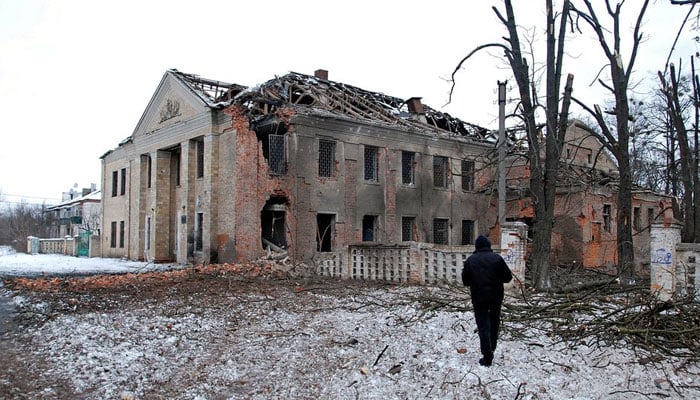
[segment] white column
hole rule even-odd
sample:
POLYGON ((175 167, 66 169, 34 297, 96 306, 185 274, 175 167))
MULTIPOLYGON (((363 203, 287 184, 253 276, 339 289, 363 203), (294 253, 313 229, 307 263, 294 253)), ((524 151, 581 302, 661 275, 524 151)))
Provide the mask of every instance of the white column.
POLYGON ((502 256, 513 273, 513 281, 508 285, 512 288, 518 288, 525 284, 525 257, 527 245, 527 224, 520 222, 506 222, 501 227, 501 240, 500 247, 502 256))
POLYGON ((672 298, 675 292, 677 282, 677 278, 675 272, 676 258, 676 245, 681 242, 681 224, 673 222, 671 223, 652 223, 650 237, 651 275, 651 291, 661 300, 668 300, 672 298))

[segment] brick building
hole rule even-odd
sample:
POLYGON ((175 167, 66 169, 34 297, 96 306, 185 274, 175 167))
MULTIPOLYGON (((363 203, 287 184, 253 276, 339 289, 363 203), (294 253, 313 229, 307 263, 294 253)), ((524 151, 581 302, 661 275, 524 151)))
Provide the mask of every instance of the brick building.
POLYGON ((314 76, 291 73, 252 88, 210 80, 173 70, 166 72, 132 135, 101 157, 103 172, 103 256, 161 261, 190 262, 230 262, 257 259, 270 249, 287 251, 292 258, 306 261, 354 243, 396 244, 410 240, 450 245, 470 244, 478 232, 486 232, 496 218, 483 185, 492 182, 486 167, 494 142, 487 129, 461 121, 422 104, 419 98, 404 100, 328 80, 327 72, 319 69, 314 76))
MULTIPOLYGON (((312 76, 292 72, 251 88, 167 70, 132 135, 102 157, 103 217, 102 252, 103 256, 187 263, 251 261, 271 251, 285 251, 294 259, 314 262, 351 245, 397 246, 407 242, 425 242, 453 247, 471 244, 476 235, 486 233, 498 239, 495 157, 495 139, 490 131, 432 109, 416 98, 405 100, 328 80, 327 71, 319 70, 312 76)), ((573 121, 561 164, 551 262, 589 267, 610 266, 616 262, 615 229, 615 165, 581 123, 573 121)), ((532 212, 527 163, 515 150, 509 157, 506 220, 531 222, 532 212)), ((648 260, 648 228, 650 221, 668 217, 671 198, 639 190, 634 193, 635 241, 640 266, 648 260)))
MULTIPOLYGON (((617 264, 617 182, 618 176, 616 164, 597 139, 590 133, 590 129, 580 121, 574 119, 569 125, 559 166, 553 226, 551 263, 555 265, 568 265, 611 269, 617 264)), ((632 224, 636 266, 639 274, 648 274, 649 262, 650 229, 652 223, 673 220, 673 196, 658 194, 642 188, 632 188, 632 224)), ((529 169, 524 157, 515 150, 509 157, 507 175, 508 185, 507 219, 530 223, 533 216, 532 200, 529 191, 529 169)))

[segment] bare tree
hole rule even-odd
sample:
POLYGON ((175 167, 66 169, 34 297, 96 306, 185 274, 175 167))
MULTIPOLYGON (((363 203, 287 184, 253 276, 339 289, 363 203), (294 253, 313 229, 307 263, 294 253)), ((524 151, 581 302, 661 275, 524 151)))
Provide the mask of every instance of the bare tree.
POLYGON ((619 190, 617 196, 617 236, 618 274, 625 283, 634 283, 634 252, 632 238, 631 200, 632 186, 629 145, 630 141, 630 108, 628 94, 631 75, 641 41, 642 41, 641 24, 650 0, 644 0, 638 13, 632 39, 631 55, 625 64, 621 51, 622 42, 621 29, 622 24, 621 13, 624 0, 618 3, 613 7, 610 0, 605 0, 606 10, 612 24, 612 31, 608 30, 598 15, 590 0, 582 0, 585 8, 573 7, 572 11, 592 29, 596 35, 602 50, 608 62, 610 81, 598 80, 601 85, 613 94, 615 101, 614 109, 607 111, 615 115, 615 126, 609 126, 599 105, 595 105, 593 110, 575 98, 574 101, 586 110, 596 119, 602 133, 598 135, 601 142, 615 157, 619 171, 619 190), (606 34, 612 32, 612 39, 606 34))
POLYGON ((698 121, 699 117, 698 108, 698 90, 697 77, 694 70, 694 62, 691 57, 691 62, 693 73, 692 81, 693 85, 692 95, 695 120, 693 141, 689 136, 686 120, 686 106, 683 104, 680 71, 676 72, 675 64, 670 64, 670 70, 668 79, 661 71, 658 72, 661 88, 665 98, 667 106, 666 110, 670 119, 680 154, 679 160, 680 164, 679 172, 683 189, 683 241, 688 242, 697 242, 700 238, 700 210, 697 210, 697 204, 700 197, 700 184, 698 174, 698 121))
POLYGON ((47 236, 49 227, 51 215, 46 210, 46 206, 42 205, 30 204, 24 201, 7 208, 0 216, 0 244, 10 245, 17 250, 26 250, 26 240, 28 236, 47 236))
POLYGON ((521 47, 521 41, 511 0, 504 0, 505 16, 497 7, 492 8, 508 33, 505 43, 492 43, 479 46, 462 59, 452 74, 453 88, 456 74, 470 57, 480 50, 491 47, 501 48, 513 74, 520 95, 519 116, 523 121, 527 137, 530 169, 530 186, 534 210, 532 255, 530 259, 534 285, 539 289, 549 289, 551 285, 549 267, 557 178, 557 169, 560 159, 567 126, 573 79, 573 75, 568 75, 562 99, 560 91, 565 39, 571 1, 565 0, 558 15, 554 12, 552 0, 545 0, 546 12, 546 62, 545 66, 546 98, 544 105, 540 103, 537 94, 533 67, 529 65, 521 47), (544 108, 546 118, 544 143, 540 137, 540 131, 536 119, 537 108, 544 108), (555 18, 559 18, 558 30, 555 18))

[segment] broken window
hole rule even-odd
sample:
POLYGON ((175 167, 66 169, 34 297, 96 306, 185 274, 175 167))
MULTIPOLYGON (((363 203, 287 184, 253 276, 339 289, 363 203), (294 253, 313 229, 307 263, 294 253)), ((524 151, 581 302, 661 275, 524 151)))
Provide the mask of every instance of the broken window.
POLYGON ((378 182, 378 151, 377 147, 371 146, 364 146, 364 177, 365 181, 369 181, 378 182))
POLYGON ((324 140, 320 139, 319 142, 319 157, 318 161, 319 171, 319 177, 333 177, 335 168, 335 141, 324 140))
POLYGON ((118 170, 117 172, 116 170, 112 172, 112 197, 116 197, 118 192, 118 170))
POLYGON ((433 168, 434 182, 434 186, 440 188, 447 188, 448 168, 448 158, 441 156, 433 156, 433 168))
POLYGON ((126 168, 122 168, 121 171, 121 186, 120 195, 125 195, 126 191, 126 168))
POLYGON ((462 172, 461 170, 462 178, 462 190, 467 191, 472 191, 474 188, 474 167, 475 165, 473 161, 466 160, 462 160, 462 172))
POLYGON ((268 248, 277 252, 282 251, 287 247, 286 240, 286 231, 285 226, 286 208, 287 198, 280 196, 275 196, 269 199, 261 213, 262 245, 264 249, 268 248))
POLYGON ((606 232, 610 232, 612 231, 611 222, 611 205, 609 204, 604 204, 603 207, 603 227, 606 232))
POLYGON ((470 220, 462 220, 462 238, 461 245, 469 245, 474 244, 474 221, 470 220))
POLYGON ((333 228, 335 220, 335 214, 322 214, 318 213, 317 216, 317 251, 322 252, 331 252, 332 248, 333 228))
POLYGON ((117 240, 117 224, 116 220, 111 222, 110 241, 110 247, 112 248, 116 248, 117 240))
POLYGON ((203 251, 203 231, 204 215, 201 211, 196 214, 195 229, 195 251, 203 251))
POLYGON ((437 218, 433 220, 433 243, 438 244, 445 244, 445 245, 449 244, 449 236, 448 229, 449 225, 449 221, 450 220, 446 219, 437 218))
POLYGON ((415 217, 402 217, 402 241, 406 242, 407 241, 417 241, 416 221, 415 217))
POLYGON ((415 152, 402 151, 402 183, 405 185, 415 185, 415 152))
POLYGON ((362 242, 371 242, 375 241, 376 221, 378 217, 370 215, 364 215, 362 222, 362 242))

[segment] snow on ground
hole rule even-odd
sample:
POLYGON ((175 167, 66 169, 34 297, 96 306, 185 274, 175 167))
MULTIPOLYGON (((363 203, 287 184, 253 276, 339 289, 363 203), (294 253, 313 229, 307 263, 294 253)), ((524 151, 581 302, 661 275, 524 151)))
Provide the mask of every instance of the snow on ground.
MULTIPOLYGON (((216 293, 203 288, 201 292, 175 292, 163 299, 152 299, 102 311, 80 312, 80 300, 72 312, 64 312, 22 332, 32 343, 34 352, 45 359, 44 379, 36 383, 36 395, 45 398, 66 398, 65 387, 52 385, 58 378, 68 381, 71 397, 86 398, 144 399, 148 398, 203 399, 451 399, 481 398, 500 399, 580 399, 700 398, 700 369, 676 359, 640 364, 641 356, 625 346, 607 347, 572 346, 542 334, 541 326, 505 326, 493 367, 478 366, 478 341, 471 312, 424 311, 418 299, 429 293, 440 294, 440 288, 348 284, 344 285, 303 287, 283 280, 259 285, 249 281, 232 284, 216 293)), ((22 309, 46 310, 47 305, 31 297, 16 295, 13 301, 22 309)), ((5 257, 14 257, 13 268, 22 269, 20 262, 39 259, 12 255, 0 257, 0 265, 6 265, 5 257)), ((64 269, 79 270, 80 258, 55 263, 64 269)), ((114 266, 111 260, 90 259, 94 268, 114 266)))
POLYGON ((32 255, 25 253, 16 253, 10 246, 0 246, 0 277, 19 276, 64 275, 75 274, 79 275, 101 273, 118 273, 141 272, 172 269, 177 266, 170 264, 158 264, 126 260, 114 258, 98 258, 76 257, 53 254, 40 254, 32 255))

